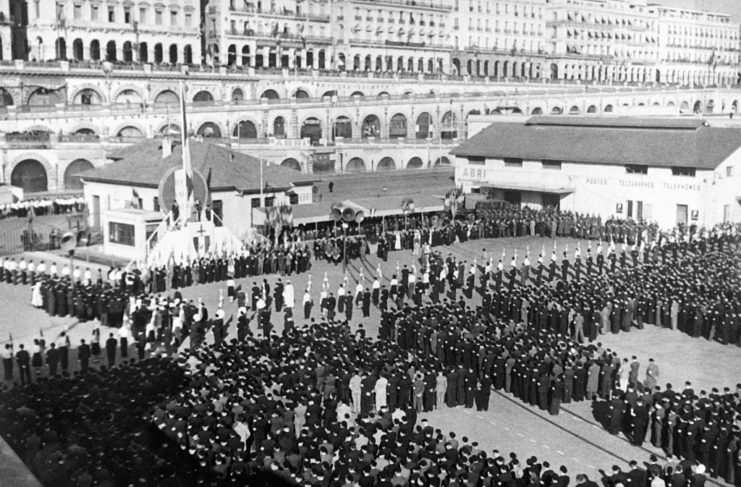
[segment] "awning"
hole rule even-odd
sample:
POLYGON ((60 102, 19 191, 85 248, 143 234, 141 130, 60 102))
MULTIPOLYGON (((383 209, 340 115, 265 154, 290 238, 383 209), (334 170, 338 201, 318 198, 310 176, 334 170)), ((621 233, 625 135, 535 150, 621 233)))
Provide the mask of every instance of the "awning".
POLYGON ((481 185, 498 189, 541 193, 564 194, 569 194, 574 192, 574 188, 562 185, 545 182, 536 182, 527 184, 523 184, 514 182, 490 182, 481 185))
MULTIPOLYGON (((381 216, 402 215, 401 203, 402 197, 397 195, 395 196, 389 196, 365 199, 355 199, 351 202, 346 201, 345 203, 352 203, 356 209, 362 209, 367 217, 373 216, 377 217, 381 216)), ((438 212, 444 210, 443 196, 429 195, 414 195, 414 213, 438 212)))

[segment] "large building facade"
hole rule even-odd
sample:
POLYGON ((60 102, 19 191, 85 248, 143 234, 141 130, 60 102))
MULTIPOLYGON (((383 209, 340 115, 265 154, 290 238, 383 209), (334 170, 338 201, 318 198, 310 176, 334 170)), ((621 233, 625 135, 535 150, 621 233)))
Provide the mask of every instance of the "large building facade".
MULTIPOLYGON (((198 3, 193 0, 180 0, 169 4, 140 2, 101 3, 78 0, 15 0, 8 5, 10 23, 0 18, 3 60, 11 45, 14 58, 38 61, 68 59, 79 61, 227 66, 234 70, 265 69, 316 70, 320 72, 357 71, 386 75, 401 72, 438 76, 442 74, 513 80, 567 80, 622 83, 668 83, 693 86, 736 84, 738 77, 740 25, 725 14, 670 8, 640 0, 380 0, 283 0, 267 2, 260 0, 214 0, 198 3)), ((0 0, 0 15, 6 6, 0 0)))
POLYGON ((717 125, 711 120, 696 118, 679 119, 600 117, 535 117, 512 121, 496 121, 479 117, 487 127, 453 150, 457 184, 466 192, 488 193, 494 199, 534 208, 554 206, 562 210, 595 215, 604 218, 627 218, 657 222, 662 228, 671 228, 677 224, 707 226, 729 221, 741 222, 741 128, 717 125))
POLYGON ((64 60, 120 63, 201 64, 201 16, 199 3, 195 0, 178 0, 167 3, 139 1, 109 2, 93 2, 78 0, 13 0, 11 7, 13 27, 13 58, 35 61, 64 60))

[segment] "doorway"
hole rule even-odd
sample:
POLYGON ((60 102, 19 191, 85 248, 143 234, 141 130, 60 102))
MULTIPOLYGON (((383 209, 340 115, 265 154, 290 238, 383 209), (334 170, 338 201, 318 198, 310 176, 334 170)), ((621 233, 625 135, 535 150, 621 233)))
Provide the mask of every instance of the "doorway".
POLYGON ((504 198, 505 202, 509 203, 518 207, 521 205, 521 191, 504 191, 504 198))
POLYGON ((680 225, 687 225, 688 219, 688 205, 678 204, 676 206, 676 223, 680 225))

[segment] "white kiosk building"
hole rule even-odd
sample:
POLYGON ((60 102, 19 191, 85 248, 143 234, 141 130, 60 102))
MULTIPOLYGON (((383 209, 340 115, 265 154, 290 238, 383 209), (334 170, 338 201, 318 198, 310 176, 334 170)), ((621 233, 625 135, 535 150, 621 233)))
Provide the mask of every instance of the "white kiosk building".
MULTIPOLYGON (((197 180, 202 175, 208 199, 197 202, 204 210, 208 205, 212 218, 198 218, 191 220, 181 214, 182 225, 188 225, 188 235, 169 236, 172 243, 165 252, 175 252, 175 258, 193 251, 192 242, 197 253, 225 250, 223 246, 237 246, 235 239, 243 241, 251 237, 253 225, 262 224, 260 208, 287 204, 298 205, 312 202, 313 180, 297 171, 280 166, 265 164, 256 158, 213 143, 189 141, 190 161, 197 180)), ((142 142, 110 154, 114 162, 82 174, 85 201, 90 209, 90 225, 103 231, 105 253, 139 261, 150 260, 153 255, 162 253, 155 244, 168 238, 166 216, 172 211, 168 203, 160 201, 162 197, 161 184, 175 170, 183 166, 182 146, 166 138, 142 142)), ((197 183, 195 197, 201 198, 197 183)), ((160 260, 167 259, 169 255, 159 255, 160 260)))

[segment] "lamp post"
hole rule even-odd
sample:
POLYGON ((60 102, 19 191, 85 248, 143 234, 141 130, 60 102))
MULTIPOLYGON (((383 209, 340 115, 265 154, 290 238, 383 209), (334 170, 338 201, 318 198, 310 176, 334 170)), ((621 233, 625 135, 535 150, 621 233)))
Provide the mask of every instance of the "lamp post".
POLYGON ((349 226, 348 222, 342 222, 343 236, 343 274, 346 273, 347 267, 347 230, 349 226))
POLYGON ((361 209, 356 211, 353 207, 343 207, 338 202, 332 205, 330 212, 330 218, 336 223, 341 222, 341 226, 343 231, 343 272, 346 272, 347 266, 347 231, 350 225, 350 223, 355 222, 360 225, 364 218, 364 213, 361 209))

